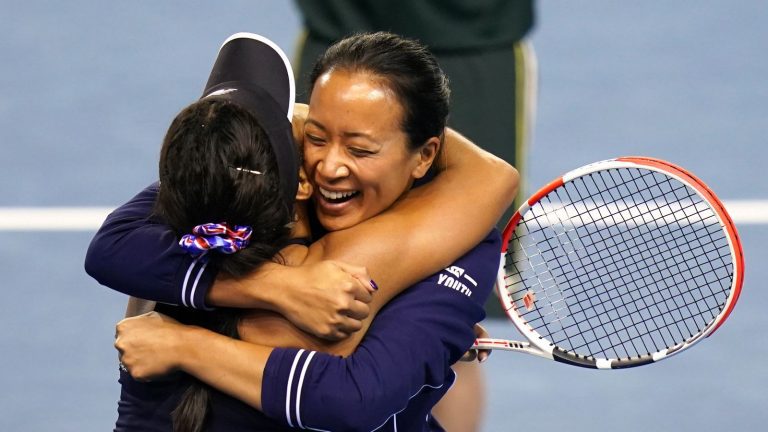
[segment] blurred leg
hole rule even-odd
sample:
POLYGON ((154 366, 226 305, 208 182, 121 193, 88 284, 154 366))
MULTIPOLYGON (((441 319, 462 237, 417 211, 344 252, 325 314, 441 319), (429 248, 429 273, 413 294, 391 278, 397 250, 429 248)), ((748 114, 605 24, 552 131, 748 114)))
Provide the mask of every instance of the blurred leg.
POLYGON ((485 406, 486 390, 484 374, 481 365, 476 361, 471 362, 460 362, 452 366, 457 375, 456 383, 433 409, 432 413, 446 431, 453 432, 473 432, 481 430, 485 406))

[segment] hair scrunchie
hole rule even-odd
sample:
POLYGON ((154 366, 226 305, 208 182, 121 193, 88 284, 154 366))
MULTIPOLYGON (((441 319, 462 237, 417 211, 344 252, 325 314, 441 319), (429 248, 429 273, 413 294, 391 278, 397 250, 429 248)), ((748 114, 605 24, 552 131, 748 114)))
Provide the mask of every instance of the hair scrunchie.
POLYGON ((251 226, 235 226, 230 229, 226 223, 208 223, 193 227, 193 234, 186 234, 180 239, 179 244, 183 249, 194 256, 205 253, 210 250, 217 250, 222 253, 228 254, 232 254, 248 246, 252 231, 251 226))

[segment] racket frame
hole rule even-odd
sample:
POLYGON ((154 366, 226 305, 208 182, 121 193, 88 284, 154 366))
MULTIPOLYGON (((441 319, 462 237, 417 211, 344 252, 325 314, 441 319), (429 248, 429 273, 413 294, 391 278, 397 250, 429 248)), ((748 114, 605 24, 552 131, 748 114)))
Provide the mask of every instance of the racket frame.
POLYGON ((685 169, 663 160, 647 157, 621 157, 597 162, 572 170, 543 187, 521 205, 505 227, 502 239, 501 261, 497 277, 496 290, 503 309, 516 328, 524 335, 528 342, 521 342, 490 338, 478 339, 472 349, 498 349, 525 353, 577 366, 601 369, 615 369, 639 366, 661 360, 684 350, 714 333, 725 321, 732 311, 740 295, 743 282, 744 267, 742 247, 734 223, 724 206, 712 191, 699 179, 685 169), (733 262, 733 278, 730 293, 720 313, 700 331, 685 341, 681 343, 658 352, 629 358, 604 359, 581 355, 559 348, 542 336, 528 324, 517 310, 517 306, 506 291, 504 263, 509 241, 522 218, 529 209, 547 195, 564 184, 589 174, 614 168, 635 168, 655 171, 671 176, 692 189, 703 199, 710 204, 721 226, 725 230, 733 262))

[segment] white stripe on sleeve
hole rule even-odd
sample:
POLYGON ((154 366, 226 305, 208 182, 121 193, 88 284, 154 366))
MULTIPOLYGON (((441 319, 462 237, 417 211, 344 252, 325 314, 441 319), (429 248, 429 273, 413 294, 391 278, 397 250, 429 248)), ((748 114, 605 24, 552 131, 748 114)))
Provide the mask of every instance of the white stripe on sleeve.
POLYGON ((300 408, 301 398, 303 383, 306 372, 311 360, 316 353, 315 351, 311 351, 304 364, 300 375, 297 389, 296 400, 296 406, 295 410, 298 427, 304 428, 300 416, 300 408))
POLYGON ((285 404, 286 414, 286 419, 289 426, 293 427, 290 415, 290 403, 291 389, 295 371, 301 356, 305 350, 304 349, 300 349, 295 356, 289 375, 286 392, 286 400, 285 404))
POLYGON ((187 271, 183 282, 181 296, 181 301, 183 305, 188 307, 188 305, 185 298, 186 296, 186 292, 189 279, 192 272, 197 262, 196 258, 190 265, 187 271))
POLYGON ((190 295, 190 305, 194 308, 205 309, 204 304, 199 305, 195 305, 194 301, 195 297, 196 290, 200 279, 204 272, 208 264, 208 261, 206 261, 198 272, 193 285, 190 295))

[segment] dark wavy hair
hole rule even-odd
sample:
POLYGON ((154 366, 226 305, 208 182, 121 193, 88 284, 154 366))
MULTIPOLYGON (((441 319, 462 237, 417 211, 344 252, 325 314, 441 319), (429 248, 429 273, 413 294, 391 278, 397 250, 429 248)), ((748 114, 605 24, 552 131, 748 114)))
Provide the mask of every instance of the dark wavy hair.
MULTIPOLYGON (((292 215, 282 199, 276 157, 265 132, 253 114, 231 101, 213 96, 200 100, 183 109, 172 122, 163 142, 159 165, 160 187, 154 210, 155 214, 171 226, 178 236, 191 233, 193 227, 200 224, 225 222, 229 225, 247 225, 253 228, 249 246, 231 255, 211 251, 207 256, 210 262, 226 275, 237 277, 252 271, 261 264, 279 257, 279 251, 289 243, 292 215)), ((175 432, 197 432, 203 430, 209 408, 210 388, 194 378, 172 414, 175 432)), ((188 310, 177 311, 177 317, 183 322, 202 326, 234 338, 239 338, 237 327, 241 313, 233 309, 221 309, 211 312, 188 310)))
POLYGON ((450 93, 448 79, 440 67, 434 55, 423 45, 417 41, 386 32, 356 34, 336 42, 319 57, 310 74, 310 89, 313 89, 318 78, 331 70, 366 71, 381 77, 398 98, 404 110, 402 127, 409 139, 409 149, 418 150, 431 137, 442 137, 450 110, 450 93))

